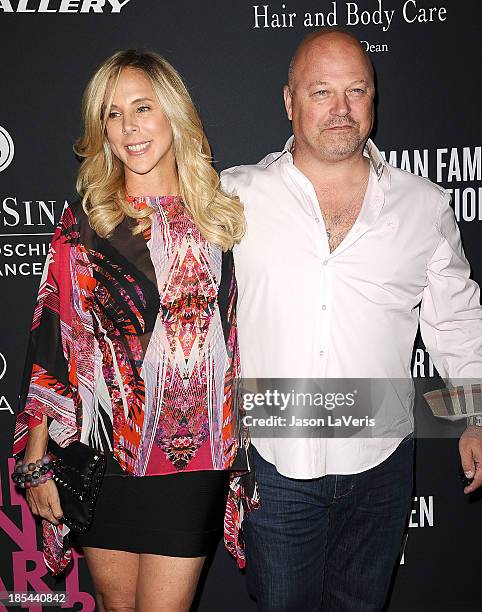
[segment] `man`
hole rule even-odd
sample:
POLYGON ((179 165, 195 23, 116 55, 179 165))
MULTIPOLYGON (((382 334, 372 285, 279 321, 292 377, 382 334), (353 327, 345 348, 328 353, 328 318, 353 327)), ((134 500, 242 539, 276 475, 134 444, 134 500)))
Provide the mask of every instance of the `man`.
MULTIPOLYGON (((482 377, 482 318, 477 285, 471 280, 447 192, 427 180, 389 166, 368 138, 374 122, 374 70, 363 48, 351 34, 329 28, 309 35, 295 51, 284 93, 285 106, 294 133, 282 152, 268 155, 258 165, 233 168, 222 173, 224 189, 237 192, 245 207, 248 233, 234 252, 239 291, 238 320, 242 369, 245 377, 410 379, 410 360, 418 323, 427 348, 441 376, 452 380, 482 377)), ((398 425, 399 437, 299 439, 253 438, 261 508, 250 514, 245 523, 248 586, 263 611, 375 612, 383 608, 394 568, 398 559, 412 493, 413 425, 410 415, 413 400, 411 381, 405 394, 398 398, 407 415, 398 425)), ((460 442, 462 464, 472 484, 464 489, 469 494, 482 483, 482 441, 479 426, 469 425, 460 442)))

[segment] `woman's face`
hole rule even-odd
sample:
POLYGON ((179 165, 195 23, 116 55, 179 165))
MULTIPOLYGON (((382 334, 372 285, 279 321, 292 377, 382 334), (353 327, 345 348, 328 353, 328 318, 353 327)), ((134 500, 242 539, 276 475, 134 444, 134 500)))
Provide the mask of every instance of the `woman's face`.
MULTIPOLYGON (((173 145, 173 136, 170 124, 160 106, 149 80, 142 71, 128 67, 121 71, 111 106, 107 111, 108 115, 106 125, 107 136, 112 152, 123 162, 127 180, 130 172, 136 175, 148 175, 169 173, 175 170, 175 157, 173 145)), ((106 90, 106 100, 109 100, 112 84, 106 90)))

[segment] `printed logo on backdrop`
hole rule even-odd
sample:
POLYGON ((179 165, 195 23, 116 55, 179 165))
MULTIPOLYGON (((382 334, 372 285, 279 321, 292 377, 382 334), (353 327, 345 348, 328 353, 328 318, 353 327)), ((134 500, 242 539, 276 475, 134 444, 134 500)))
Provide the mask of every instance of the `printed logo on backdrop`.
POLYGON ((409 529, 406 533, 402 547, 400 565, 405 565, 406 557, 407 542, 412 528, 430 528, 434 526, 434 495, 430 495, 426 497, 422 496, 415 496, 412 501, 412 507, 408 525, 409 529))
MULTIPOLYGON (((428 8, 419 6, 418 0, 405 0, 398 9, 386 9, 383 0, 374 0, 371 4, 371 8, 367 9, 365 4, 361 9, 358 2, 344 2, 334 1, 328 4, 327 10, 321 11, 304 11, 299 8, 300 3, 292 1, 292 3, 252 5, 252 29, 276 29, 293 28, 301 25, 306 28, 316 28, 328 26, 343 27, 378 26, 381 33, 387 33, 393 24, 397 22, 408 24, 422 24, 441 23, 446 21, 448 15, 447 8, 443 6, 439 6, 428 8)), ((376 53, 389 51, 391 47, 385 42, 360 40, 367 51, 376 53)))
POLYGON ((12 161, 14 156, 14 144, 12 139, 10 135, 4 127, 0 126, 0 172, 4 171, 8 167, 12 161))
POLYGON ((0 381, 2 380, 7 370, 7 362, 5 357, 2 352, 1 354, 0 352, 0 381))
POLYGON ((452 203, 457 221, 482 221, 482 146, 460 146, 431 149, 394 150, 382 153, 386 160, 392 165, 420 176, 428 178, 446 188, 452 195, 452 203))
MULTIPOLYGON (((66 590, 68 599, 68 608, 78 610, 82 612, 95 612, 95 598, 89 593, 81 590, 79 578, 79 560, 81 556, 73 549, 73 563, 60 583, 50 576, 44 562, 41 550, 40 531, 23 495, 18 492, 8 476, 2 479, 2 474, 9 474, 14 470, 15 460, 11 458, 5 461, 5 469, 0 470, 0 530, 1 538, 0 543, 4 555, 9 547, 12 551, 9 569, 2 563, 0 579, 0 592, 9 591, 43 593, 53 593, 66 590), (12 582, 7 582, 6 575, 13 576, 12 582), (15 506, 16 511, 12 512, 15 506), (76 606, 81 603, 81 607, 76 606)), ((41 610, 42 606, 30 606, 29 610, 41 610)))
POLYGON ((63 203, 53 200, 21 200, 14 196, 8 196, 0 200, 0 278, 15 276, 41 276, 53 233, 63 210, 69 204, 65 199, 63 203))
MULTIPOLYGON (((12 416, 14 413, 7 399, 4 395, 0 395, 0 412, 9 412, 12 416)), ((0 351, 0 381, 2 381, 7 371, 7 361, 4 355, 0 351)))
POLYGON ((413 355, 412 370, 412 378, 432 378, 436 376, 436 371, 433 363, 427 351, 421 348, 416 348, 413 355))
POLYGON ((124 6, 132 0, 32 0, 0 0, 0 11, 7 13, 102 13, 106 12, 115 13, 120 13, 124 6))

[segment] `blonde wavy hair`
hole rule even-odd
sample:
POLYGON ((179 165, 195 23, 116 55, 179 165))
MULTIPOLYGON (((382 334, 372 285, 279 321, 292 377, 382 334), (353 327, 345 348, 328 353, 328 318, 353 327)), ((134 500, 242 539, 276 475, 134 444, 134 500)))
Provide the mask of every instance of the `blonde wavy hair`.
POLYGON ((171 125, 179 182, 180 194, 188 211, 199 230, 205 239, 227 250, 240 241, 245 231, 245 223, 242 205, 237 197, 224 193, 220 187, 220 179, 212 164, 211 151, 199 115, 179 74, 168 62, 156 53, 128 50, 117 53, 105 60, 92 77, 85 90, 82 107, 84 132, 74 145, 74 152, 83 159, 77 179, 77 191, 81 195, 83 207, 95 232, 102 237, 108 237, 119 223, 127 216, 140 220, 133 233, 140 233, 150 226, 153 209, 149 207, 138 212, 127 202, 123 164, 112 152, 106 133, 106 123, 118 79, 122 70, 127 67, 138 69, 149 79, 163 111, 171 125), (106 96, 109 83, 113 84, 107 101, 106 96))

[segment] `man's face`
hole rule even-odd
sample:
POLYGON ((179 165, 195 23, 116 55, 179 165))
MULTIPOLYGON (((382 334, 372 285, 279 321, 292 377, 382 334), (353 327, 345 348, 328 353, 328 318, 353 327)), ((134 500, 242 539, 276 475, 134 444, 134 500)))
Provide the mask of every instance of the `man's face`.
POLYGON ((286 86, 284 91, 286 110, 292 125, 297 153, 314 160, 331 161, 338 161, 346 159, 362 151, 373 125, 373 101, 375 92, 372 72, 367 59, 355 43, 346 37, 334 34, 321 37, 310 42, 301 52, 295 63, 291 87, 286 86))

